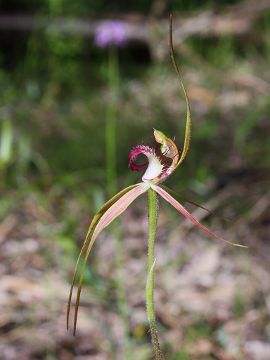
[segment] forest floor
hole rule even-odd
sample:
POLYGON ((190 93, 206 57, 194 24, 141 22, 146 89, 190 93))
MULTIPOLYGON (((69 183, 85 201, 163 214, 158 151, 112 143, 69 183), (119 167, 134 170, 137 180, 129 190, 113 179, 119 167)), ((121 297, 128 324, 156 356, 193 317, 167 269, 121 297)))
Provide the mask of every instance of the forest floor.
MULTIPOLYGON (((155 299, 162 346, 170 359, 268 360, 270 351, 270 326, 269 237, 269 194, 257 194, 257 198, 245 216, 225 225, 220 223, 220 216, 212 216, 198 208, 195 213, 202 221, 207 220, 210 227, 219 231, 227 239, 233 238, 249 247, 249 249, 236 248, 207 238, 198 230, 190 231, 191 225, 176 216, 171 218, 161 202, 156 250, 157 266, 155 299)), ((41 207, 35 198, 29 196, 22 200, 16 210, 9 213, 0 225, 0 300, 2 311, 0 318, 1 339, 0 344, 1 359, 10 360, 21 359, 77 359, 121 359, 123 346, 123 328, 117 305, 115 287, 116 281, 113 232, 109 230, 99 237, 88 267, 94 266, 96 280, 94 286, 87 286, 83 290, 76 337, 72 336, 71 331, 66 331, 66 307, 72 270, 75 262, 66 259, 65 249, 49 236, 50 228, 57 227, 57 219, 41 207)), ((130 351, 131 359, 149 359, 151 355, 145 310, 144 291, 146 278, 147 216, 143 203, 147 199, 140 199, 124 214, 120 224, 125 257, 122 273, 124 279, 128 306, 130 351)), ((250 194, 249 182, 255 183, 251 175, 247 173, 240 178, 247 186, 238 186, 236 180, 232 181, 217 192, 215 201, 204 204, 215 212, 218 207, 225 218, 230 215, 232 201, 237 204, 250 194)))

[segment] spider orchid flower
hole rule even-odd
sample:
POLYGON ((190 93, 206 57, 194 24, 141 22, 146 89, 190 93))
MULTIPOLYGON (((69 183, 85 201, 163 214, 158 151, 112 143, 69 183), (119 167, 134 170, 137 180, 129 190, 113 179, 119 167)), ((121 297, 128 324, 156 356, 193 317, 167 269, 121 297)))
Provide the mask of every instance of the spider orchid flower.
MULTIPOLYGON (((174 192, 161 184, 172 174, 185 158, 189 147, 191 124, 190 108, 189 101, 184 85, 182 81, 177 63, 175 61, 173 52, 172 39, 170 39, 172 61, 177 74, 184 94, 186 106, 186 122, 184 142, 183 146, 181 150, 176 146, 175 142, 160 131, 154 129, 153 137, 154 141, 153 147, 142 145, 135 146, 130 152, 128 158, 128 168, 134 171, 145 171, 142 177, 142 182, 129 186, 121 191, 104 204, 100 210, 95 215, 91 223, 81 250, 76 263, 69 295, 67 313, 67 329, 69 326, 69 320, 73 290, 78 276, 78 287, 75 305, 75 311, 73 329, 73 335, 76 331, 78 311, 86 264, 91 250, 99 234, 130 206, 133 201, 150 189, 154 190, 160 196, 169 203, 182 215, 188 219, 211 237, 217 239, 221 240, 233 245, 241 247, 247 247, 242 245, 231 242, 220 237, 198 221, 188 210, 173 197, 174 192), (137 157, 144 154, 146 161, 140 164, 136 163, 137 157), (79 275, 78 274, 79 267, 82 257, 83 259, 79 275)), ((196 203, 192 203, 198 206, 196 203)))
MULTIPOLYGON (((122 190, 107 202, 103 206, 96 214, 91 223, 76 264, 68 302, 67 321, 67 328, 69 325, 69 316, 73 290, 78 271, 79 264, 82 257, 84 258, 79 278, 77 295, 75 307, 74 328, 74 335, 76 330, 77 317, 81 291, 83 283, 83 277, 88 257, 96 239, 103 229, 104 229, 128 208, 135 199, 146 192, 151 188, 164 199, 169 203, 180 213, 205 232, 211 237, 224 241, 236 246, 245 247, 245 246, 228 241, 222 238, 210 230, 202 224, 179 203, 169 192, 174 192, 160 184, 167 179, 179 165, 184 158, 188 148, 187 142, 189 141, 189 136, 186 136, 186 140, 182 151, 179 150, 173 140, 167 137, 160 131, 154 129, 154 145, 152 148, 148 146, 142 145, 135 146, 129 153, 129 169, 136 171, 145 170, 144 174, 140 183, 132 185, 122 190), (136 160, 139 155, 144 155, 146 158, 146 162, 141 164, 137 164, 136 160)), ((189 120, 187 120, 186 135, 189 134, 189 120)))

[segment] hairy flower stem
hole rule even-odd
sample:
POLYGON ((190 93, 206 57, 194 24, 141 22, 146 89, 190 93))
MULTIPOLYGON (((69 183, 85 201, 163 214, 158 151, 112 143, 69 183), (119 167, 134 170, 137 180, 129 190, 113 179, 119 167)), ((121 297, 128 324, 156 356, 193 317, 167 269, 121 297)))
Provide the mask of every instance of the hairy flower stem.
POLYGON ((147 313, 150 329, 152 341, 154 347, 155 355, 155 360, 164 360, 164 355, 163 355, 160 347, 156 325, 154 307, 154 269, 155 265, 154 246, 157 225, 158 207, 158 201, 156 192, 152 189, 148 189, 148 194, 149 220, 149 227, 148 250, 148 260, 147 265, 148 275, 146 287, 146 301, 147 313))

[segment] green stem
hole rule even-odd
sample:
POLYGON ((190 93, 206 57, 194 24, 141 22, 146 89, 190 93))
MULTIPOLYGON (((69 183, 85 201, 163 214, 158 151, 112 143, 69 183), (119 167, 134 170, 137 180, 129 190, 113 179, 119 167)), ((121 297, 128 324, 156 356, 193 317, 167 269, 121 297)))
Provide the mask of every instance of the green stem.
POLYGON ((116 121, 117 105, 117 101, 119 90, 119 68, 117 48, 112 44, 109 49, 108 68, 108 82, 110 90, 110 97, 109 102, 107 107, 106 120, 105 136, 106 146, 106 159, 107 187, 108 191, 111 196, 115 194, 117 190, 117 180, 116 147, 116 121))
MULTIPOLYGON (((114 196, 117 191, 117 173, 116 140, 116 126, 117 106, 117 102, 119 91, 119 72, 118 49, 113 44, 109 47, 108 68, 108 82, 110 94, 106 115, 105 137, 106 147, 106 164, 107 186, 107 190, 110 196, 114 196)), ((123 355, 125 360, 131 359, 130 358, 129 323, 127 301, 123 275, 124 261, 124 249, 121 237, 120 228, 118 223, 114 224, 113 232, 115 240, 115 251, 116 255, 115 259, 116 273, 116 278, 115 282, 117 299, 117 303, 123 327, 123 355)))
POLYGON ((149 219, 149 227, 148 250, 148 261, 147 263, 148 275, 146 287, 146 301, 147 313, 150 329, 152 341, 154 347, 156 360, 163 360, 164 356, 161 350, 158 338, 158 335, 156 327, 156 323, 154 307, 154 272, 155 262, 154 249, 154 245, 156 234, 157 223, 158 207, 157 195, 155 191, 149 188, 148 193, 149 219))

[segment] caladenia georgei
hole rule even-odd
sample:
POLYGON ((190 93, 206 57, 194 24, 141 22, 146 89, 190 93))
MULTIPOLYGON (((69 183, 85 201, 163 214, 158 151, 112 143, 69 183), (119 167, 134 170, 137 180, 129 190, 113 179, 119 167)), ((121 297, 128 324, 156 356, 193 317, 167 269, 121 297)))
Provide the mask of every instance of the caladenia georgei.
POLYGON ((177 147, 174 141, 158 130, 154 129, 153 134, 153 146, 138 145, 131 150, 128 157, 129 163, 128 168, 135 171, 145 171, 142 177, 142 182, 129 186, 118 193, 102 206, 102 207, 95 215, 91 223, 81 250, 76 263, 69 295, 67 311, 67 328, 69 328, 69 321, 73 291, 75 283, 78 280, 78 286, 75 304, 75 310, 73 324, 73 333, 75 336, 76 330, 80 298, 84 277, 84 273, 90 252, 96 239, 103 229, 105 228, 127 209, 132 202, 141 195, 148 192, 149 224, 148 255, 148 274, 146 288, 146 298, 147 312, 156 359, 164 359, 159 343, 157 333, 155 322, 154 303, 154 269, 155 265, 154 246, 157 222, 158 203, 157 202, 158 195, 172 205, 176 210, 209 235, 210 237, 221 240, 235 246, 241 247, 245 246, 226 240, 216 234, 203 225, 178 202, 173 196, 174 192, 163 185, 162 184, 176 169, 182 162, 186 156, 189 146, 190 141, 191 121, 189 99, 182 80, 179 68, 175 60, 172 38, 172 16, 170 16, 170 46, 172 63, 177 74, 181 87, 183 91, 186 105, 186 122, 184 142, 183 146, 181 150, 177 147), (141 164, 136 163, 137 158, 140 154, 146 156, 146 161, 141 164), (79 272, 79 266, 82 259, 82 265, 79 272))

